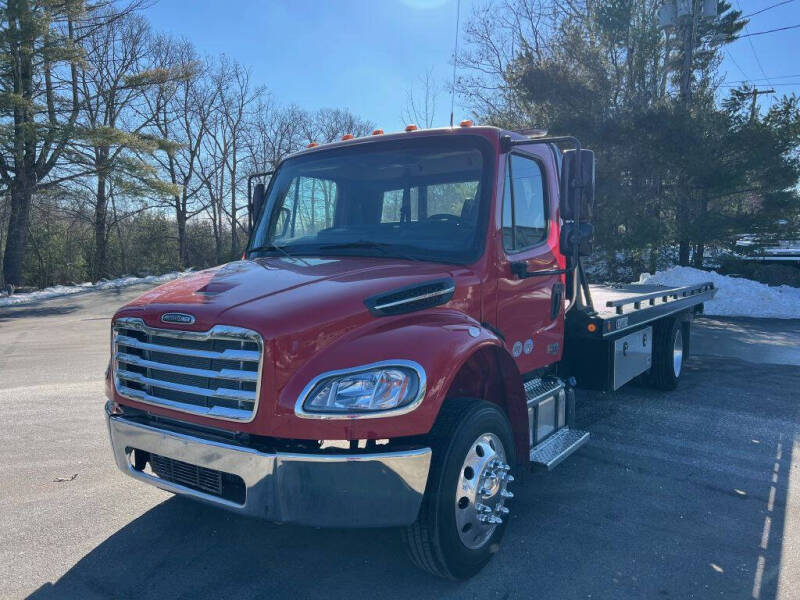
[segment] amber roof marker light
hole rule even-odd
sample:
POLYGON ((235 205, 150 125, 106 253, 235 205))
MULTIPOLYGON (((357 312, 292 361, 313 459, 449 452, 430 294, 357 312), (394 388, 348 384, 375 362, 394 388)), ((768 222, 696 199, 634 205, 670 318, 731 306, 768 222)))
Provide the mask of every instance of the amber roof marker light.
POLYGON ((354 135, 351 133, 350 133, 343 135, 341 138, 342 141, 345 141, 354 139, 354 135))
POLYGON ((384 130, 379 128, 373 130, 371 135, 375 136, 378 135, 382 135, 384 134, 384 130))
POLYGON ((405 128, 405 132, 410 132, 418 130, 418 126, 415 124, 408 124, 405 128))
POLYGON ((306 145, 306 148, 313 148, 318 146, 319 144, 316 142, 311 142, 306 145))
POLYGON ((465 128, 472 127, 473 125, 473 121, 468 119, 467 119, 460 121, 460 127, 465 128))

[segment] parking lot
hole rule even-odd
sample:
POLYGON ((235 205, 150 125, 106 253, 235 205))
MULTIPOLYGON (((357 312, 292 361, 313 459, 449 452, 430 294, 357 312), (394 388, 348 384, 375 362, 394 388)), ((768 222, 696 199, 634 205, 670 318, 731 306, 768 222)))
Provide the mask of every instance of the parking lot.
POLYGON ((115 308, 146 290, 141 286, 119 291, 93 292, 0 310, 0 462, 4 481, 0 493, 0 598, 349 598, 370 597, 408 599, 439 598, 800 598, 800 321, 700 319, 695 323, 692 357, 678 391, 667 393, 630 385, 616 394, 578 392, 578 422, 593 435, 588 445, 552 472, 526 475, 515 482, 512 524, 496 557, 478 577, 464 583, 443 582, 415 569, 407 559, 396 530, 317 530, 250 520, 177 498, 123 476, 112 462, 103 416, 103 373, 108 359, 109 319, 115 308))

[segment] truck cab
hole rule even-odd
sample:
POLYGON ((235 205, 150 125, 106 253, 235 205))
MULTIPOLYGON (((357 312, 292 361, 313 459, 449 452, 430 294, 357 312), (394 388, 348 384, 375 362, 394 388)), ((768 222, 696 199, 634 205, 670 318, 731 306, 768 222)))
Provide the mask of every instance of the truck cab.
POLYGON ((489 561, 504 532, 512 506, 514 476, 531 467, 551 469, 586 442, 590 434, 575 428, 575 385, 585 378, 591 387, 614 389, 636 376, 649 377, 661 388, 676 386, 693 316, 714 293, 710 286, 676 290, 604 289, 606 308, 595 310, 579 259, 590 250, 594 157, 575 140, 464 124, 459 128, 373 135, 305 149, 285 159, 251 194, 251 237, 243 259, 163 284, 117 311, 112 322, 112 357, 106 381, 106 412, 115 459, 122 472, 160 488, 250 516, 318 527, 400 527, 414 563, 440 577, 469 578, 489 561))

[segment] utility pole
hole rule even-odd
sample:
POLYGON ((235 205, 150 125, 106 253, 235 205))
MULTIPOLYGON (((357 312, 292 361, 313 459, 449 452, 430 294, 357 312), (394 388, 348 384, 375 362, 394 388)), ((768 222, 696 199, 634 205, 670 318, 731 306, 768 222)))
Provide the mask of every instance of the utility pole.
POLYGON ((683 36, 682 43, 683 57, 680 76, 680 98, 687 111, 691 108, 691 83, 693 68, 693 60, 697 23, 699 19, 717 19, 717 0, 664 0, 658 14, 659 27, 667 31, 681 28, 683 36))
POLYGON ((750 115, 750 120, 751 122, 755 121, 757 114, 757 99, 758 95, 762 94, 766 94, 775 93, 774 89, 761 90, 754 88, 752 92, 752 99, 750 115))
MULTIPOLYGON (((717 0, 664 0, 658 14, 659 26, 666 31, 674 30, 683 34, 682 45, 683 56, 680 72, 680 100, 687 115, 691 115, 692 93, 692 76, 694 69, 693 58, 698 21, 702 19, 716 19, 718 7, 717 0)), ((689 179, 685 173, 680 175, 679 188, 680 197, 677 208, 677 222, 679 249, 679 265, 690 265, 691 241, 688 231, 692 216, 692 191, 689 179)))
POLYGON ((692 9, 687 16, 689 21, 685 26, 683 45, 683 60, 680 84, 680 89, 681 99, 687 112, 691 109, 691 77, 693 69, 693 57, 695 30, 695 13, 692 6, 692 9))

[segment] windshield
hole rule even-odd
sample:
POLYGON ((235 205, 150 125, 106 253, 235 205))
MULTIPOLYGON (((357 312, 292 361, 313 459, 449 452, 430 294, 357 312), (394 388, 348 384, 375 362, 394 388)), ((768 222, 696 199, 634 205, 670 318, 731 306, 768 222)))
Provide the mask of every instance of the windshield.
POLYGON ((373 143, 311 154, 287 160, 274 176, 264 210, 256 226, 250 245, 250 255, 281 254, 295 256, 319 256, 334 255, 381 256, 445 262, 466 263, 476 260, 482 251, 482 235, 488 203, 484 197, 489 187, 486 153, 478 137, 449 136, 445 139, 428 138, 383 144, 373 143))

